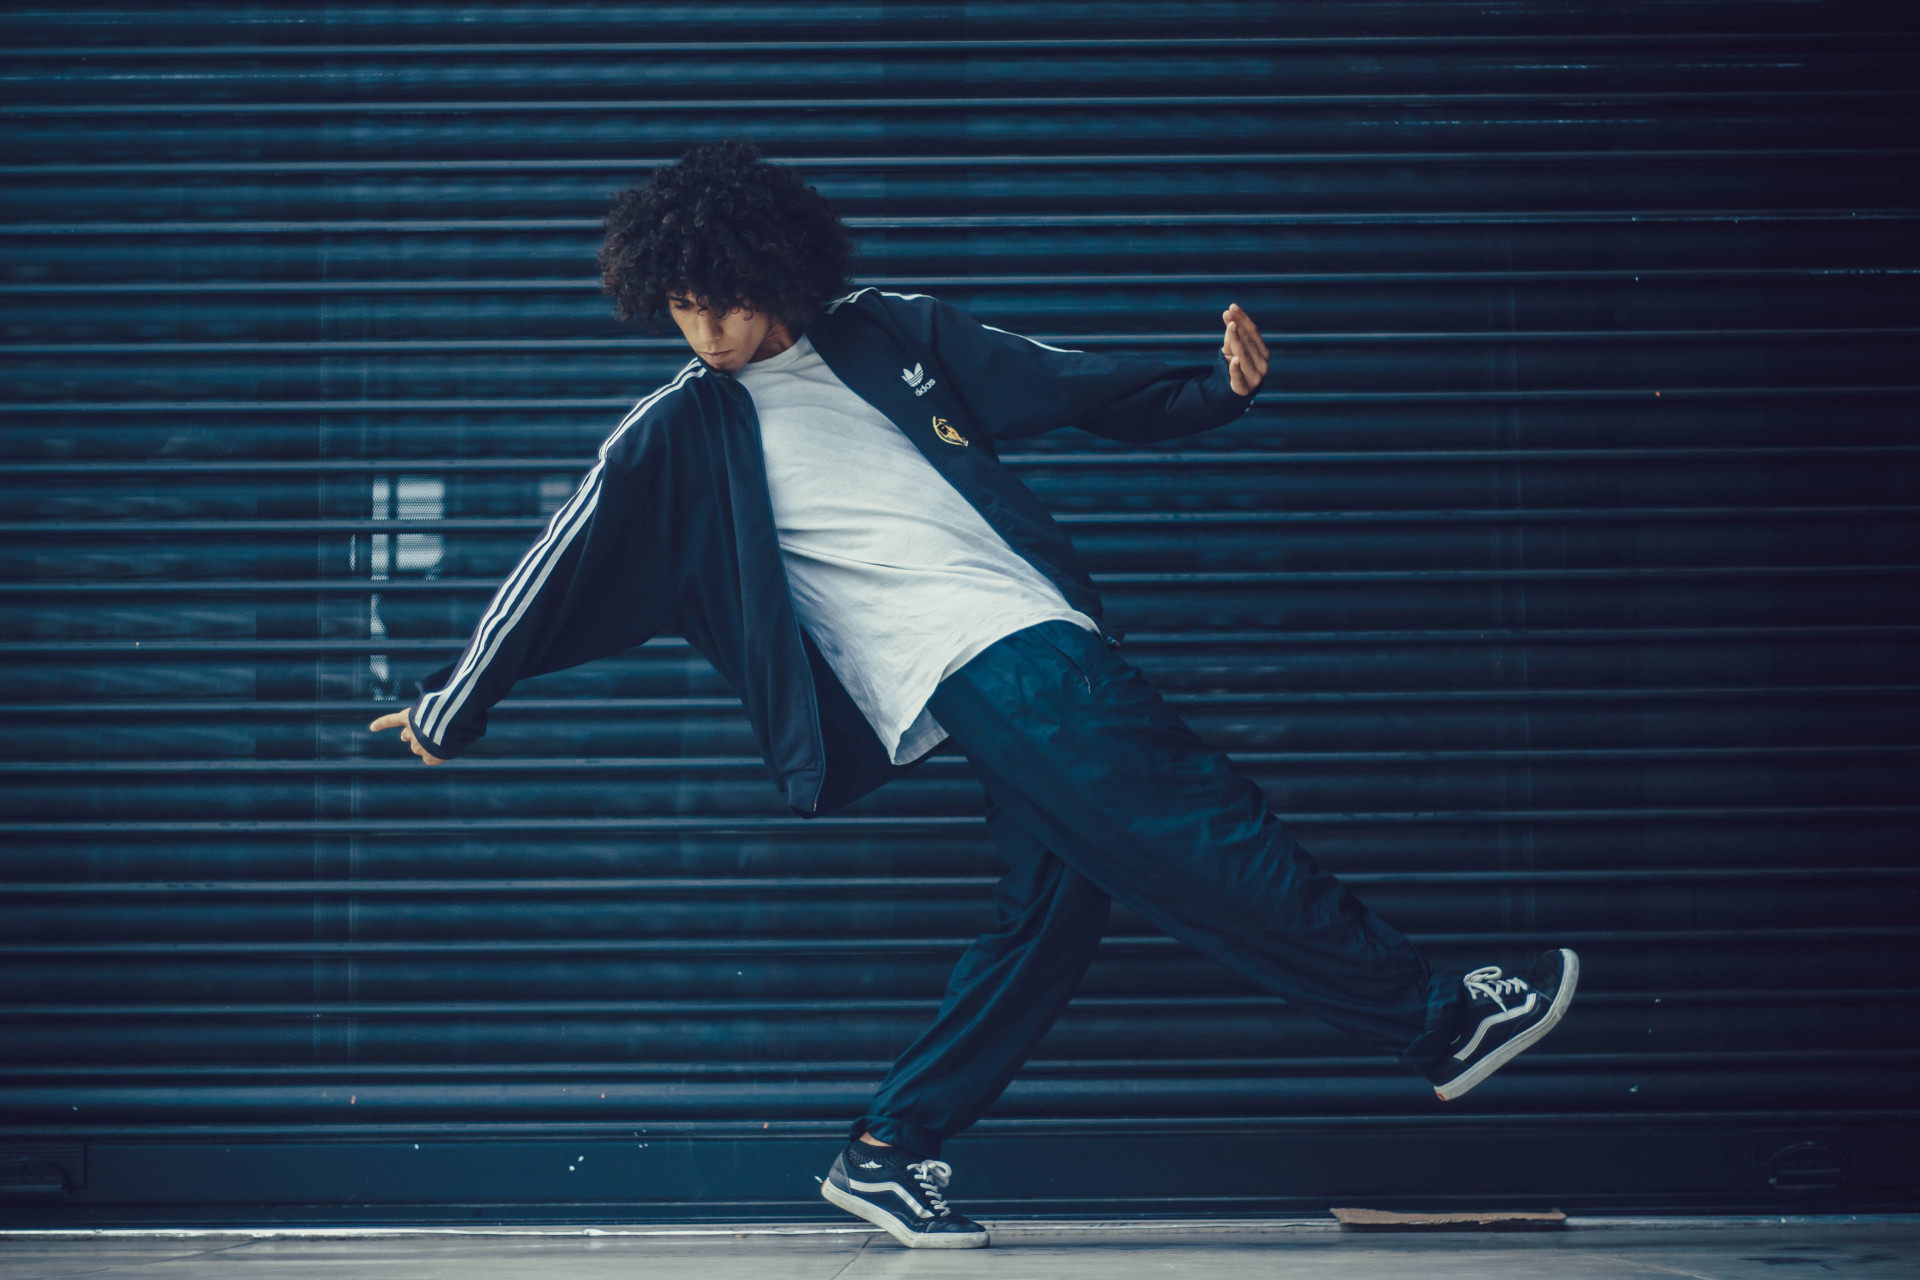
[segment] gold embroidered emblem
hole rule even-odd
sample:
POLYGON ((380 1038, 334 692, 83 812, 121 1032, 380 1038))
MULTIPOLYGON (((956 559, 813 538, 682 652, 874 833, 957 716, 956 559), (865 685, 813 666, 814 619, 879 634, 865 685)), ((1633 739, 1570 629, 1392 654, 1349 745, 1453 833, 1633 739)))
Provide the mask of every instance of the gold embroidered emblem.
POLYGON ((938 438, 949 444, 965 447, 970 442, 943 418, 935 416, 932 420, 933 427, 938 438))

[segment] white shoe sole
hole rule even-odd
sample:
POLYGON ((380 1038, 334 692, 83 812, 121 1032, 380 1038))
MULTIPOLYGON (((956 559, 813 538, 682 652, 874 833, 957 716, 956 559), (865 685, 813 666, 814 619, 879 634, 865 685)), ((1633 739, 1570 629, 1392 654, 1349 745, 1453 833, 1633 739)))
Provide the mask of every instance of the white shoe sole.
POLYGON ((1514 1057, 1538 1041, 1560 1021, 1570 1004, 1576 988, 1579 974, 1578 954, 1563 947, 1560 952, 1565 958, 1563 980, 1546 1015, 1532 1027, 1505 1043, 1459 1077, 1435 1087, 1435 1093, 1443 1101, 1455 1100, 1469 1091, 1514 1057))
POLYGON ((881 1228, 907 1248, 950 1249, 984 1248, 990 1244, 990 1236, 984 1230, 976 1234, 958 1235, 944 1233, 931 1235, 913 1232, 903 1225, 889 1213, 839 1189, 830 1182, 822 1180, 820 1193, 828 1202, 881 1228))

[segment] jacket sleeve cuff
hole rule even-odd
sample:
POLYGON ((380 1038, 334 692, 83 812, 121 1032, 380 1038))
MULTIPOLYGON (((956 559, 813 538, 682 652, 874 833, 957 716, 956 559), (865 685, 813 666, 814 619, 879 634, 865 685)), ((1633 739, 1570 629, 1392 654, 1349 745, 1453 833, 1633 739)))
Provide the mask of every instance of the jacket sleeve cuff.
POLYGON ((1200 385, 1201 393, 1208 405, 1222 414, 1222 423, 1231 421, 1244 414, 1262 388, 1257 386, 1251 394, 1241 395, 1232 389, 1230 368, 1224 356, 1216 356, 1209 374, 1200 385))
MULTIPOLYGON (((451 760, 465 752, 484 733, 484 721, 481 732, 453 732, 450 726, 441 738, 435 739, 420 731, 417 727, 413 728, 415 740, 430 754, 441 760, 451 760)), ((418 724, 420 703, 416 701, 409 715, 410 726, 418 724)))
POLYGON ((486 721, 484 711, 465 726, 443 725, 441 738, 435 740, 421 731, 421 704, 427 694, 441 689, 454 670, 454 664, 448 664, 416 682, 416 698, 409 712, 409 724, 417 742, 437 759, 450 760, 461 754, 484 734, 486 721))
POLYGON ((451 734, 440 740, 436 741, 416 731, 415 738, 428 753, 443 761, 451 760, 463 754, 482 734, 463 735, 451 734))

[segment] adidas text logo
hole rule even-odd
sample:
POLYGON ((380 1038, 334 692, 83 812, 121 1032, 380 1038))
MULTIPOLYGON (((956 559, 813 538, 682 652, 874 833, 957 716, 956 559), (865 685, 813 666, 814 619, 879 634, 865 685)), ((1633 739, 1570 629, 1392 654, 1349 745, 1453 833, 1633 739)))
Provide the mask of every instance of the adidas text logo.
POLYGON ((919 362, 911 370, 903 368, 901 372, 903 380, 908 386, 913 388, 915 396, 922 396, 936 385, 936 380, 925 377, 923 367, 919 362))

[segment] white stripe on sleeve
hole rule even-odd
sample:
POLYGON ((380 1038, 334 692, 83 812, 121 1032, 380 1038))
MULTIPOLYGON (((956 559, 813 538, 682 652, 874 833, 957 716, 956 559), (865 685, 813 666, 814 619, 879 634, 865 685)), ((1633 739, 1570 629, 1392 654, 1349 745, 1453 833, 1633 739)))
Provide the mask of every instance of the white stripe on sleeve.
POLYGON ((1024 339, 1034 345, 1050 351, 1065 353, 1084 353, 1079 349, 1068 349, 1050 345, 1023 334, 1016 333, 983 323, 981 327, 997 332, 1024 339))

